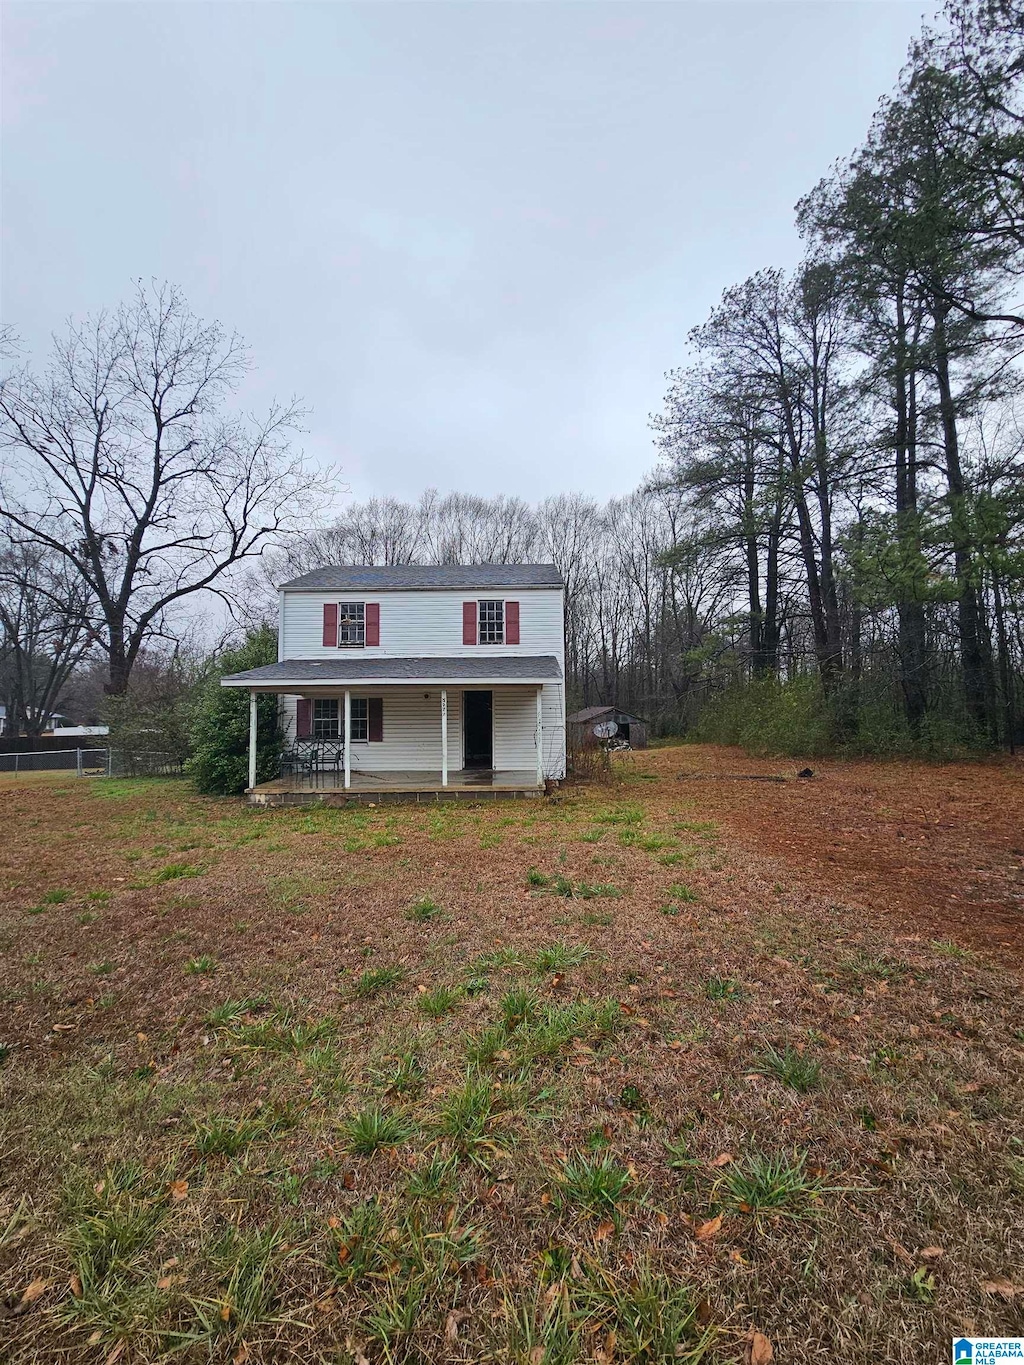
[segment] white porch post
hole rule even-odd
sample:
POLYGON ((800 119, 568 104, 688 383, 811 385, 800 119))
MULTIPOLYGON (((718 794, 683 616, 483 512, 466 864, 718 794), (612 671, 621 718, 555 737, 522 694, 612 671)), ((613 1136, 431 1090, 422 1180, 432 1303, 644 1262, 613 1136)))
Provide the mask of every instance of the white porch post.
POLYGON ((448 783, 448 716, 447 691, 443 687, 440 694, 441 702, 441 764, 442 786, 446 787, 448 783))
POLYGON ((351 739, 351 694, 349 690, 344 691, 344 788, 349 789, 351 780, 351 757, 350 753, 351 739))
POLYGON ((536 750, 536 773, 538 786, 543 785, 544 779, 543 740, 543 710, 542 687, 538 687, 536 694, 536 730, 535 734, 536 750))
POLYGON ((256 785, 257 767, 257 695, 255 690, 250 689, 249 722, 248 778, 248 785, 251 790, 256 785))

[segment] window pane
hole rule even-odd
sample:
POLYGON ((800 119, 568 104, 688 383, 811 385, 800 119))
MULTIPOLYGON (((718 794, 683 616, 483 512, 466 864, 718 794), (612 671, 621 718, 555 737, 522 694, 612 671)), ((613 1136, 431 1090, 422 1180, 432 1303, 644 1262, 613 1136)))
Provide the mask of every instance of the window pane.
POLYGON ((343 602, 338 604, 338 645, 365 645, 365 608, 363 602, 343 602))
POLYGON ((339 701, 330 699, 316 699, 313 704, 312 733, 315 738, 335 738, 339 733, 339 701))
POLYGON ((351 703, 351 737, 353 741, 368 741, 368 698, 352 698, 351 703))
POLYGON ((481 644, 498 643, 504 643, 504 602, 500 600, 481 600, 479 604, 479 639, 481 644))

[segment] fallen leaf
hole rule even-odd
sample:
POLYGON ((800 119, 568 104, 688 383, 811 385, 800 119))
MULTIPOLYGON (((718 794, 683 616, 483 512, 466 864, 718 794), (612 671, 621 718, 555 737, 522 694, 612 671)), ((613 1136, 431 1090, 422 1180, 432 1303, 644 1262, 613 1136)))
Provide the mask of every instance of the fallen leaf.
POLYGON ((729 1251, 729 1261, 738 1264, 745 1264, 746 1262, 741 1252, 738 1249, 734 1248, 729 1251))
POLYGON ((182 1179, 172 1181, 169 1187, 169 1192, 172 1199, 179 1202, 186 1198, 189 1188, 189 1181, 182 1179))
POLYGON ((988 1295, 1000 1297, 1008 1302, 1011 1301, 1021 1293, 1020 1289, 1004 1276, 997 1276, 992 1278, 981 1281, 979 1286, 982 1292, 988 1295))
POLYGON ((77 1273, 73 1273, 69 1280, 68 1287, 71 1293, 76 1297, 81 1297, 82 1289, 81 1281, 77 1273))
POLYGON ((712 1169, 721 1168, 733 1162, 734 1158, 732 1154, 728 1152, 724 1152, 715 1157, 709 1164, 712 1169))
POLYGON ((696 1229, 694 1233, 695 1238, 699 1241, 709 1240, 715 1237, 721 1229, 723 1221, 722 1215, 718 1215, 713 1218, 700 1224, 696 1229))
POLYGON ((247 1345, 243 1342, 238 1347, 232 1357, 232 1365, 244 1365, 249 1356, 249 1350, 247 1345))
POLYGON ((933 1262, 937 1261, 945 1254, 944 1249, 938 1246, 930 1246, 922 1249, 919 1254, 921 1259, 927 1262, 933 1262))
POLYGON ((49 1287, 49 1282, 42 1278, 36 1278, 31 1281, 24 1291, 19 1302, 17 1310, 19 1313, 24 1311, 43 1295, 49 1287))
POLYGON ((328 1227, 332 1229, 337 1228, 340 1224, 340 1219, 336 1216, 331 1215, 328 1219, 328 1227))
POLYGON ((445 1323, 444 1335, 446 1344, 453 1346, 458 1343, 458 1328, 461 1322, 467 1319, 471 1315, 464 1311, 453 1311, 448 1313, 445 1323))
POLYGON ((744 1365, 770 1365, 774 1358, 773 1348, 768 1338, 762 1333, 753 1329, 747 1334, 744 1357, 744 1365))
POLYGON ((903 1245, 896 1238, 889 1238, 888 1242, 894 1254, 901 1263, 907 1268, 916 1269, 916 1263, 915 1259, 903 1245))
POLYGON ((603 1220, 596 1228, 594 1234, 594 1242, 597 1243, 607 1239, 615 1232, 615 1224, 609 1220, 603 1220))
POLYGON ((104 1365, 114 1365, 123 1353, 126 1344, 124 1340, 118 1342, 105 1359, 104 1365))

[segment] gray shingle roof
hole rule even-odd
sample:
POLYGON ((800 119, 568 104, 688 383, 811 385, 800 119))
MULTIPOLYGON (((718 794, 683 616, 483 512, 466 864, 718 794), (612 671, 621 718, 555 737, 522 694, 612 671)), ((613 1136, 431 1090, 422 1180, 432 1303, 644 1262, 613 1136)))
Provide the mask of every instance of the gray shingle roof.
POLYGON ((370 657, 350 655, 328 660, 289 660, 226 676, 221 681, 223 686, 286 685, 330 686, 336 684, 410 683, 483 682, 541 682, 560 679, 561 675, 558 660, 553 656, 413 657, 370 657))
POLYGON ((547 587, 558 588, 563 586, 562 577, 554 564, 519 564, 431 565, 404 564, 392 566, 328 566, 314 570, 281 585, 283 589, 322 589, 346 591, 374 591, 424 589, 494 589, 547 587))

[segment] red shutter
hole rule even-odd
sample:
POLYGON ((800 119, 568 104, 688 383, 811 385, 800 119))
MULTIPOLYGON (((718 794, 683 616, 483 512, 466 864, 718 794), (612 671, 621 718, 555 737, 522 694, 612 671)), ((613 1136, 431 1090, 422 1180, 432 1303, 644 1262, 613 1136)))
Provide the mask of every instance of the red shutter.
POLYGON ((306 738, 311 736, 313 702, 309 699, 300 698, 297 702, 296 733, 296 738, 306 738))
POLYGON ((338 647, 338 605, 333 603, 323 605, 323 647, 338 647))
POLYGON ((368 742, 383 742, 383 699, 379 697, 370 697, 367 702, 368 720, 368 742))
POLYGON ((380 603, 366 603, 364 609, 365 633, 365 646, 380 646, 380 603))
POLYGON ((520 645, 520 603, 516 601, 510 601, 506 600, 504 608, 505 643, 509 645, 520 645))
POLYGON ((473 601, 465 601, 463 605, 463 645, 477 645, 477 603, 473 601))

